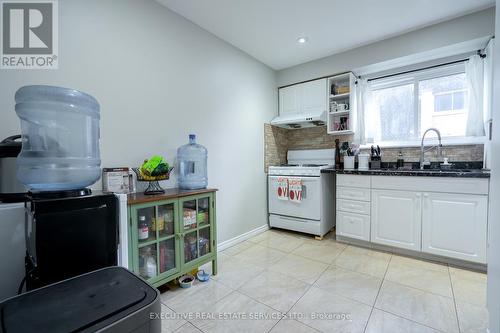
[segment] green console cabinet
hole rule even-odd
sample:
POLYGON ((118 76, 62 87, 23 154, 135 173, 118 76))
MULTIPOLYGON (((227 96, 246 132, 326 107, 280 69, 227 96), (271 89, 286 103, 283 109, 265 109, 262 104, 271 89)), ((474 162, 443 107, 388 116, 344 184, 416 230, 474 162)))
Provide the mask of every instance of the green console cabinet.
POLYGON ((141 193, 128 194, 129 232, 129 266, 134 272, 148 281, 153 286, 157 287, 193 270, 206 263, 212 261, 212 273, 217 275, 216 218, 216 189, 208 189, 188 191, 176 189, 167 189, 164 194, 154 195, 145 195, 141 193))

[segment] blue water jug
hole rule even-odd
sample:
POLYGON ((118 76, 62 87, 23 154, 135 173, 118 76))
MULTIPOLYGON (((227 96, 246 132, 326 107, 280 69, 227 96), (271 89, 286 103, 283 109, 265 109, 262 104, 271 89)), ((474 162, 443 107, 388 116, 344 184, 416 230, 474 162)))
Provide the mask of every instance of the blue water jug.
POLYGON ((22 139, 22 149, 17 159, 17 178, 32 191, 49 191, 79 189, 92 185, 100 178, 101 173, 100 164, 99 136, 100 106, 95 98, 85 93, 73 89, 50 86, 37 85, 21 87, 15 94, 15 110, 21 121, 22 139))
POLYGON ((178 148, 177 154, 178 166, 178 176, 179 188, 192 190, 193 189, 202 189, 207 187, 207 149, 203 146, 196 143, 196 136, 193 134, 189 134, 189 143, 178 148))

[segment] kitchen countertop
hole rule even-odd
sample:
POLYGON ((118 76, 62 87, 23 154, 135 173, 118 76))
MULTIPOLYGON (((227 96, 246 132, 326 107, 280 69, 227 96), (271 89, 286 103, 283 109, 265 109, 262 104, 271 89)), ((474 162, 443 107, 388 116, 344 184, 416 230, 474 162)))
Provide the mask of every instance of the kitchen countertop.
POLYGON ((490 170, 486 169, 453 169, 449 170, 431 169, 423 170, 415 169, 409 170, 387 169, 382 169, 360 170, 356 169, 352 170, 346 170, 342 169, 338 170, 332 168, 321 169, 321 173, 330 173, 343 174, 360 175, 403 176, 411 176, 434 177, 449 177, 472 178, 490 178, 490 170))
POLYGON ((165 189, 165 192, 162 194, 150 195, 146 195, 142 192, 131 193, 127 195, 127 204, 130 205, 151 202, 171 199, 188 196, 207 193, 214 192, 218 189, 214 189, 206 188, 208 189, 188 190, 182 190, 178 188, 171 188, 169 189, 165 189))

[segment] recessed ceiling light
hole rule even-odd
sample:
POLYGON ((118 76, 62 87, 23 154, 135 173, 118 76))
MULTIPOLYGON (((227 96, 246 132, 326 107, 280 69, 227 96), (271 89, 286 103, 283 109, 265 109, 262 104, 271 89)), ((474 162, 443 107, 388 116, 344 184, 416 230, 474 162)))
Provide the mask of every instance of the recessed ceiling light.
POLYGON ((308 40, 308 37, 302 36, 304 37, 300 37, 297 39, 297 43, 301 44, 305 44, 308 40))

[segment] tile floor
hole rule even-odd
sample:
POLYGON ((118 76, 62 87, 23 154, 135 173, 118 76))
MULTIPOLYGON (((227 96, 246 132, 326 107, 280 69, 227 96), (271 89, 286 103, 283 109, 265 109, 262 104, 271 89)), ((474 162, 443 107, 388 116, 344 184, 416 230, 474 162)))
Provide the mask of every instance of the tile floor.
POLYGON ((486 296, 486 275, 433 263, 338 243, 330 236, 319 242, 305 235, 272 229, 219 253, 219 273, 206 283, 197 283, 190 289, 175 288, 162 293, 162 332, 342 332, 390 333, 397 332, 485 332, 487 325, 486 296))

